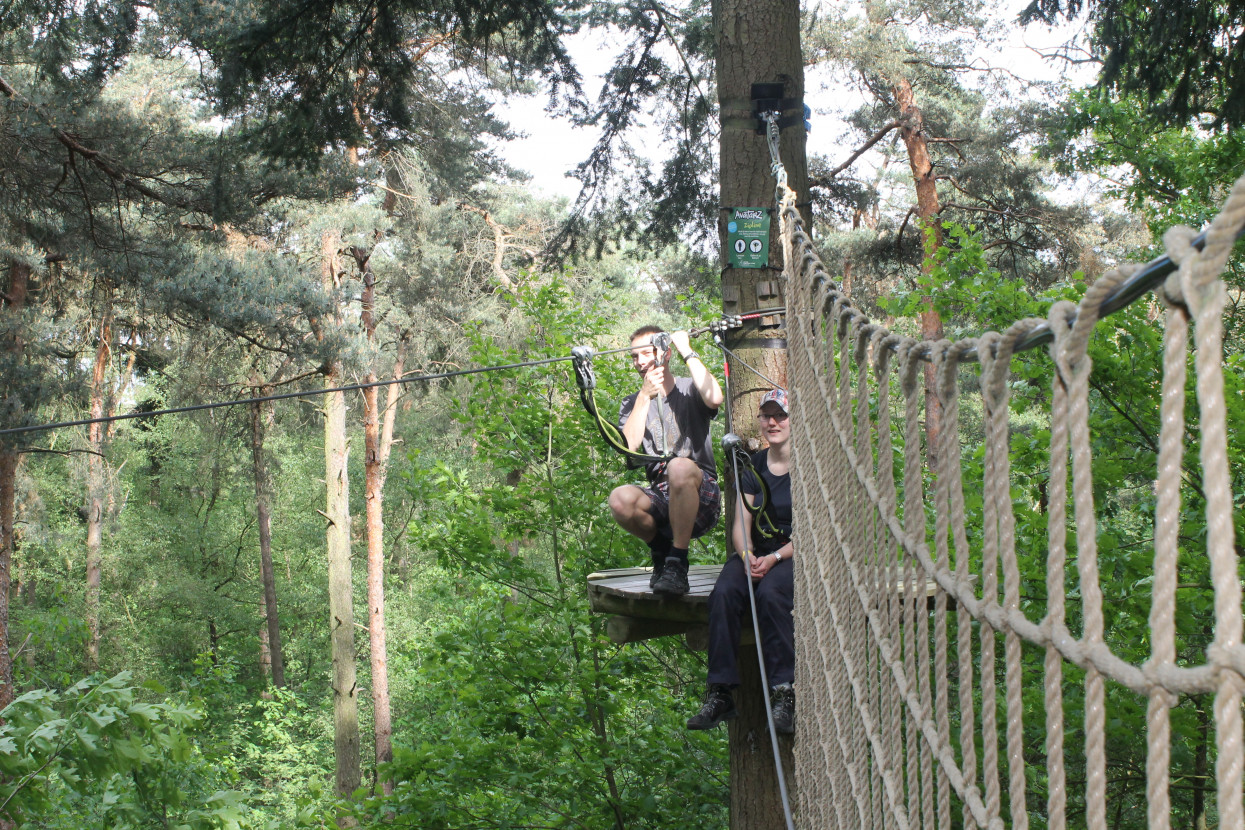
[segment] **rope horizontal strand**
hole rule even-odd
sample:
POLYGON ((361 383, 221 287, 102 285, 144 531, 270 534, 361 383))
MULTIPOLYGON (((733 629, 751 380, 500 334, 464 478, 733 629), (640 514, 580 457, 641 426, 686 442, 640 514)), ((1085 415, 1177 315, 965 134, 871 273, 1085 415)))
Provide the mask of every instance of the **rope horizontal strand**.
POLYGON ((1224 290, 1218 276, 1245 221, 1245 181, 1242 177, 1198 252, 1186 230, 1169 236, 1168 252, 1181 271, 1168 280, 1161 434, 1156 487, 1155 568, 1150 620, 1152 648, 1149 660, 1135 665, 1113 650, 1104 621, 1104 573, 1099 573, 1089 412, 1090 337, 1118 291, 1135 281, 1136 266, 1121 267, 1091 286, 1080 304, 1055 303, 1047 320, 1020 320, 1003 333, 955 342, 916 342, 873 324, 836 286, 813 249, 788 188, 780 184, 780 218, 788 284, 795 543, 808 554, 795 559, 797 674, 806 706, 797 726, 796 755, 800 827, 883 830, 1029 827, 1031 818, 1052 830, 1068 827, 1068 756, 1088 777, 1075 788, 1075 816, 1093 830, 1107 830, 1109 687, 1147 701, 1147 806, 1149 827, 1166 830, 1170 823, 1171 711, 1185 694, 1214 695, 1216 804, 1220 827, 1244 827, 1245 729, 1245 620, 1234 544, 1222 364, 1224 290), (1039 330, 1051 332, 1055 378, 1051 393, 1046 551, 1018 550, 1009 456, 1009 384, 1012 355, 1039 330), (1177 661, 1174 646, 1185 376, 1192 318, 1203 490, 1206 494, 1215 632, 1204 663, 1177 661), (985 446, 983 477, 967 481, 962 473, 959 375, 969 359, 981 361, 977 386, 963 396, 980 394, 985 446), (921 366, 933 360, 944 416, 934 470, 922 436, 921 366), (1064 746, 1065 677, 1069 666, 1084 673, 1084 745, 1064 746), (1027 683, 1044 702, 1045 745, 1026 742, 1023 697, 1027 683), (1045 596, 1022 608, 1022 556, 1045 567, 1045 596), (1072 522, 1081 633, 1069 631, 1066 590, 1072 522), (1028 789, 1027 763, 1044 764, 1045 797, 1028 789), (1024 645, 1045 656, 1024 676, 1024 645), (1027 618, 1027 607, 1040 608, 1041 619, 1027 618), (896 376, 903 395, 890 395, 896 376))

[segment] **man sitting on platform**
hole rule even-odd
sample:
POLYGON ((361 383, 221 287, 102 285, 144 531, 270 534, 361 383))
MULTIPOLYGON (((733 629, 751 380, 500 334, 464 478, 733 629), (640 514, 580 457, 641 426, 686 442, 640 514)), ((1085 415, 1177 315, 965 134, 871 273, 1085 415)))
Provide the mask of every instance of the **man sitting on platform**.
MULTIPOLYGON (((741 623, 750 616, 748 579, 752 579, 765 668, 770 688, 771 710, 775 732, 782 734, 794 733, 794 694, 793 545, 791 541, 792 504, 789 473, 790 435, 787 392, 775 388, 762 396, 758 418, 761 431, 769 446, 751 457, 752 465, 766 483, 770 500, 755 522, 749 511, 739 510, 731 532, 734 548, 741 555, 732 555, 723 567, 709 601, 708 690, 700 711, 687 722, 687 729, 709 729, 737 715, 731 691, 741 683, 736 659, 741 623)), ((750 471, 743 471, 739 489, 751 505, 755 505, 762 488, 750 471)))
POLYGON ((718 522, 720 498, 710 434, 711 423, 724 399, 717 380, 692 348, 687 331, 673 332, 668 340, 687 366, 691 377, 676 377, 668 371, 669 350, 659 355, 660 338, 655 344, 652 337, 663 333, 658 326, 645 326, 636 330, 630 338, 633 367, 644 380, 639 391, 622 401, 618 425, 630 449, 655 456, 674 455, 670 460, 646 465, 648 486, 623 485, 610 492, 609 504, 614 517, 620 526, 649 545, 654 569, 649 585, 655 593, 676 597, 688 593, 688 549, 691 540, 708 532, 718 522))

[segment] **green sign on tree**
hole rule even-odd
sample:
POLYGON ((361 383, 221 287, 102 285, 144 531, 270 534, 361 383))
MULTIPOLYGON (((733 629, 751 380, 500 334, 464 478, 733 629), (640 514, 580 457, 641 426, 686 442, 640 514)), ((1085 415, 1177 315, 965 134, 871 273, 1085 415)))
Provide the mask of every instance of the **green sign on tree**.
POLYGON ((770 218, 767 208, 751 208, 737 207, 731 209, 728 225, 728 266, 734 268, 762 268, 768 265, 770 218))

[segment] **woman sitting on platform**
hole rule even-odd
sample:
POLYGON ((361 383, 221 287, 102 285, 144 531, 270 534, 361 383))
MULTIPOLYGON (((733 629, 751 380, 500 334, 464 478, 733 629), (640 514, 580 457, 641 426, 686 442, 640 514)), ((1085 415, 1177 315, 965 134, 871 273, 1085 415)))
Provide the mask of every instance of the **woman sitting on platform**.
MULTIPOLYGON (((789 428, 787 391, 775 388, 762 396, 758 418, 762 435, 770 446, 752 456, 752 464, 768 486, 769 498, 765 513, 755 522, 746 510, 739 510, 731 532, 735 551, 753 550, 746 563, 742 555, 732 555, 723 567, 709 601, 708 690, 701 710, 686 723, 688 729, 709 729, 737 715, 731 691, 739 685, 737 654, 741 624, 751 618, 747 579, 752 579, 766 673, 771 686, 770 695, 774 727, 779 734, 794 733, 794 694, 793 547, 790 539, 792 510, 789 470, 789 428), (761 523, 770 533, 762 533, 761 523)), ((740 491, 754 506, 762 488, 749 471, 741 475, 740 491)))

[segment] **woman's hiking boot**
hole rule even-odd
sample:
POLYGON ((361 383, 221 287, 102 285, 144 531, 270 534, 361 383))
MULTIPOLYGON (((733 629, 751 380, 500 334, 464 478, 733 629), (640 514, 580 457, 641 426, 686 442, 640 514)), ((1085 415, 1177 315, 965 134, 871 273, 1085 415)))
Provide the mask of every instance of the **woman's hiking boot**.
POLYGON ((770 693, 771 711, 775 733, 789 735, 794 733, 795 697, 793 686, 788 683, 772 687, 770 693))
POLYGON ((686 728, 694 730, 705 730, 714 728, 724 721, 737 717, 737 711, 733 702, 733 697, 729 687, 721 684, 711 684, 708 688, 704 701, 698 713, 687 721, 686 728))

